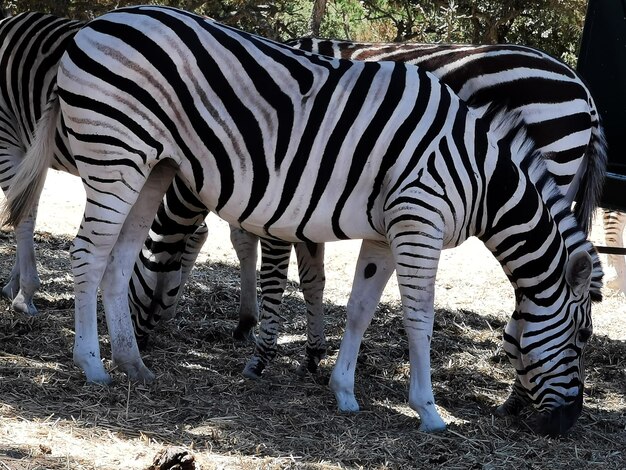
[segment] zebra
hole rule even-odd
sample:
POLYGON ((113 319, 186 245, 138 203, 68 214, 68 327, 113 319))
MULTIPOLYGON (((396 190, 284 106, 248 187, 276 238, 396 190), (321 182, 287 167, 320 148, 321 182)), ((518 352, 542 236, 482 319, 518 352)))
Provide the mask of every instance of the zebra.
MULTIPOLYGON (((3 191, 7 191, 26 150, 30 147, 35 126, 49 97, 56 78, 56 67, 68 40, 86 23, 49 14, 33 12, 20 14, 0 23, 0 61, 4 66, 5 79, 0 87, 2 94, 0 104, 0 172, 3 191)), ((129 287, 129 300, 137 339, 145 343, 147 334, 162 316, 170 316, 175 309, 179 293, 209 232, 205 225, 198 226, 207 213, 180 181, 176 179, 168 192, 134 268, 129 287), (191 230, 189 236, 181 237, 180 233, 188 224, 191 230), (162 273, 175 274, 166 278, 162 273)), ((33 234, 35 214, 14 228, 17 244, 15 264, 1 293, 11 299, 14 310, 33 316, 39 314, 32 298, 40 285, 35 259, 33 234)), ((240 300, 239 323, 233 334, 236 338, 242 340, 250 339, 259 314, 256 304, 256 249, 251 253, 251 235, 233 228, 233 245, 242 265, 243 293, 240 300)), ((52 168, 77 175, 76 165, 67 147, 66 136, 61 131, 56 141, 55 158, 52 168)), ((314 289, 324 288, 316 276, 314 289)), ((306 298, 316 295, 308 291, 303 283, 306 298)), ((321 312, 309 315, 315 319, 321 317, 321 312)), ((321 307, 321 300, 312 303, 321 307)), ((263 298, 271 299, 269 294, 263 298)))
MULTIPOLYGON (((310 38, 301 38, 287 42, 294 47, 334 57, 356 60, 400 60, 424 67, 450 86, 466 100, 476 99, 480 103, 506 100, 512 95, 521 100, 537 96, 537 89, 544 90, 542 98, 555 109, 567 101, 589 99, 589 111, 597 116, 597 110, 586 86, 573 70, 543 52, 525 46, 511 45, 466 45, 398 43, 358 43, 347 41, 310 38), (486 71, 498 80, 500 73, 509 71, 512 62, 531 71, 531 78, 540 79, 539 74, 532 75, 534 69, 540 68, 543 73, 543 80, 558 80, 567 77, 566 84, 570 89, 558 87, 557 81, 553 82, 551 88, 547 82, 534 88, 519 81, 530 77, 516 77, 511 74, 501 82, 491 83, 484 90, 479 82, 466 87, 467 75, 477 80, 478 74, 486 71), (550 66, 553 77, 547 75, 550 66)), ((560 171, 554 173, 561 189, 573 202, 577 186, 573 180, 571 171, 576 170, 578 163, 584 169, 586 162, 578 160, 581 154, 574 152, 586 142, 583 135, 578 140, 578 144, 568 145, 554 152, 550 146, 557 141, 545 129, 553 124, 548 121, 533 122, 533 127, 544 127, 540 132, 532 128, 528 131, 536 140, 546 142, 541 152, 561 167, 560 171)), ((623 232, 626 225, 626 214, 613 210, 602 210, 606 246, 623 246, 623 232)), ((577 218, 589 234, 591 228, 591 211, 597 206, 602 179, 596 177, 596 196, 588 197, 578 194, 577 218)), ((626 294, 626 262, 624 256, 609 254, 607 258, 609 265, 615 268, 616 276, 607 283, 608 287, 626 294)), ((606 166, 606 156, 603 161, 598 160, 588 177, 601 173, 602 168, 606 166)), ((569 114, 555 118, 575 126, 576 114, 569 114)), ((597 127, 597 117, 591 125, 597 127)))
POLYGON ((398 276, 411 362, 409 405, 419 414, 421 431, 445 430, 445 423, 437 412, 431 383, 429 351, 433 324, 434 281, 441 249, 458 245, 471 235, 478 235, 501 263, 516 291, 516 308, 504 332, 504 347, 527 399, 542 413, 541 430, 553 433, 568 431, 580 414, 584 381, 583 352, 592 330, 591 303, 601 298, 602 271, 598 257, 523 130, 500 113, 490 119, 480 119, 447 87, 423 69, 403 63, 337 60, 300 51, 181 10, 164 7, 141 6, 115 10, 92 21, 74 36, 58 66, 58 92, 38 126, 37 139, 8 195, 7 223, 17 223, 34 203, 50 156, 46 144, 56 137, 56 123, 62 118, 87 196, 82 224, 70 250, 76 290, 76 327, 74 359, 91 383, 111 381, 100 360, 96 320, 96 291, 100 285, 114 361, 132 379, 151 381, 155 375, 143 364, 133 335, 128 306, 128 276, 134 262, 126 253, 136 253, 174 176, 180 177, 204 206, 230 223, 264 238, 318 243, 341 239, 365 239, 357 267, 367 263, 356 275, 345 333, 330 383, 342 411, 358 409, 352 388, 358 343, 371 318, 361 311, 371 299, 357 288, 379 267, 370 265, 367 258, 382 245, 386 250, 377 258, 390 260, 398 276))
MULTIPOLYGON (((303 38, 287 42, 292 47, 337 58, 374 61, 387 60, 410 63, 427 69, 448 85, 477 112, 484 111, 489 103, 496 102, 512 112, 519 112, 529 134, 539 145, 539 151, 548 160, 548 169, 556 179, 559 189, 572 204, 578 192, 578 202, 575 208, 577 219, 588 233, 590 229, 593 215, 599 201, 606 164, 606 147, 595 104, 589 90, 574 70, 543 52, 525 46, 513 45, 441 45, 406 43, 354 43, 345 41, 303 38)), ((263 296, 268 304, 262 306, 261 321, 255 354, 244 368, 244 376, 257 379, 277 351, 277 336, 281 321, 276 308, 282 294, 286 275, 269 267, 261 272, 273 272, 275 289, 263 296)), ((308 330, 306 365, 299 369, 313 372, 326 351, 323 322, 318 316, 324 314, 320 296, 317 302, 310 301, 304 291, 310 325, 314 325, 314 330, 308 330)), ((307 266, 307 289, 316 286, 315 292, 323 291, 323 274, 319 270, 320 262, 308 264, 307 251, 296 245, 299 261, 307 266)), ((273 250, 281 249, 280 265, 285 266, 290 249, 274 241, 273 250)), ((254 299, 254 284, 242 285, 242 297, 254 299)), ((255 272, 242 264, 242 278, 247 277, 244 272, 255 272)), ((250 247, 259 242, 253 235, 248 234, 252 239, 250 247)), ((256 251, 253 255, 256 263, 256 251)))
MULTIPOLYGON (((168 206, 162 206, 134 269, 130 282, 130 305, 136 336, 144 345, 148 334, 161 317, 171 317, 175 311, 178 299, 196 257, 207 235, 207 229, 204 225, 194 234, 196 226, 206 213, 199 201, 193 201, 191 195, 176 181, 165 199, 174 202, 168 206), (174 207, 182 207, 179 213, 171 214, 174 207), (180 235, 183 230, 189 230, 187 238, 180 235)), ((8 85, 16 74, 13 68, 21 64, 20 58, 32 53, 31 49, 7 46, 19 40, 25 41, 33 27, 42 35, 46 30, 45 25, 55 24, 52 34, 59 34, 61 39, 52 45, 43 40, 29 43, 36 48, 46 43, 46 54, 39 52, 32 66, 32 75, 46 74, 46 83, 53 83, 56 60, 61 54, 65 41, 84 23, 37 13, 17 15, 11 22, 4 22, 0 30, 5 39, 2 51, 4 60, 12 66, 5 69, 8 85)), ((308 333, 305 360, 297 372, 314 371, 326 352, 321 295, 323 287, 323 260, 318 259, 322 248, 314 247, 317 258, 309 256, 311 245, 295 244, 301 276, 305 278, 301 283, 307 307, 308 333)), ((233 244, 241 263, 242 281, 238 325, 234 332, 236 339, 250 339, 252 328, 257 322, 258 310, 256 303, 256 278, 255 274, 257 237, 233 226, 232 231, 233 244)), ((32 301, 32 295, 39 284, 35 266, 31 226, 24 242, 23 230, 15 230, 18 241, 18 251, 26 252, 12 270, 11 278, 3 290, 6 296, 13 299, 14 309, 34 315, 37 311, 32 301), (21 264, 22 268, 21 290, 18 285, 21 264), (20 249, 26 243, 27 248, 20 249)), ((284 289, 286 275, 270 264, 261 270, 261 278, 264 288, 262 311, 268 311, 273 319, 279 318, 276 309, 284 289)), ((257 361, 246 367, 245 374, 251 377, 258 376, 275 352, 278 321, 264 321, 258 340, 257 361)), ((264 249, 271 250, 265 259, 283 266, 289 254, 288 246, 275 241, 264 249)), ((58 168, 75 173, 74 165, 61 140, 58 168)), ((27 136, 31 135, 35 120, 18 118, 20 107, 13 109, 6 107, 7 120, 29 123, 27 136)), ((33 95, 24 99, 23 109, 29 109, 29 101, 44 103, 49 96, 49 85, 39 97, 33 95)), ((17 158, 7 161, 5 188, 13 177, 15 164, 23 153, 18 153, 17 158)), ((329 47, 324 42, 303 40, 297 47, 329 47)), ((21 139, 10 128, 5 131, 18 143, 21 139)), ((21 146, 25 149, 29 145, 24 137, 21 146)), ((21 101, 4 99, 5 103, 21 101)))
MULTIPOLYGON (((65 45, 77 30, 82 26, 81 22, 35 12, 17 14, 0 21, 0 61, 3 78, 0 84, 0 185, 5 194, 12 184, 19 164, 31 143, 34 129, 51 94, 56 78, 56 65, 64 51, 65 45)), ((13 309, 28 315, 38 314, 32 298, 40 283, 36 268, 33 236, 35 221, 35 212, 15 227, 16 246, 16 258, 8 280, 2 289, 2 294, 11 300, 13 309)), ((77 174, 73 160, 66 147, 64 139, 59 138, 56 143, 57 148, 51 167, 57 169, 77 174)))

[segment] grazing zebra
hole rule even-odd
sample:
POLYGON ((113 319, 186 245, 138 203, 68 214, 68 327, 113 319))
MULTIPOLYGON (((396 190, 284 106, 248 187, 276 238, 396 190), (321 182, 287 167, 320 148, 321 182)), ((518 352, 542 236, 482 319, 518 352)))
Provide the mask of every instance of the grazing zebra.
MULTIPOLYGON (((31 142, 35 126, 51 94, 56 78, 56 66, 65 49, 65 45, 83 23, 45 14, 32 12, 19 14, 0 21, 0 61, 3 78, 0 83, 0 184, 5 194, 12 185, 18 166, 31 142)), ((35 219, 34 213, 15 227, 16 247, 16 259, 9 278, 1 293, 12 300, 14 310, 30 315, 38 314, 32 298, 40 283, 36 268, 33 238, 35 219)), ((77 174, 73 160, 67 149, 63 138, 58 138, 52 168, 58 169, 77 174)))
POLYGON ((180 10, 147 6, 116 10, 91 22, 77 33, 58 66, 58 97, 40 122, 36 140, 8 196, 10 223, 18 222, 37 199, 27 189, 40 187, 49 157, 46 144, 55 138, 57 121, 63 119, 87 196, 84 218, 71 250, 76 290, 76 328, 74 359, 92 383, 111 381, 100 360, 96 319, 97 288, 101 288, 114 362, 133 379, 150 380, 154 377, 141 360, 132 331, 127 299, 129 273, 144 236, 174 175, 181 178, 203 205, 231 223, 260 236, 288 241, 322 242, 352 238, 364 239, 344 338, 331 382, 341 410, 358 409, 352 388, 358 343, 371 318, 360 311, 371 299, 358 288, 379 266, 368 263, 368 257, 383 245, 385 251, 376 258, 387 260, 398 276, 411 362, 409 404, 420 415, 422 431, 435 431, 446 427, 435 407, 431 383, 429 351, 433 325, 434 280, 441 250, 461 243, 476 234, 498 258, 516 290, 516 308, 504 334, 504 347, 518 375, 518 382, 528 399, 542 413, 541 430, 561 433, 574 425, 582 405, 584 347, 591 333, 591 300, 599 300, 602 272, 598 257, 522 130, 499 114, 490 122, 473 115, 455 94, 426 71, 404 63, 341 61, 305 53, 180 10))

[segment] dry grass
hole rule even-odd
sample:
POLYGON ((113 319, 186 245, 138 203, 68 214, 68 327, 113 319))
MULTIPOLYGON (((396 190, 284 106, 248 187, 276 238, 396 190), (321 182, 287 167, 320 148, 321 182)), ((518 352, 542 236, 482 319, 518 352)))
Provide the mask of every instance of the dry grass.
MULTIPOLYGON (((115 383, 112 387, 85 385, 84 378, 72 362, 73 303, 67 251, 69 237, 39 234, 37 247, 43 286, 36 302, 43 314, 33 319, 12 313, 6 300, 0 304, 5 311, 0 316, 0 469, 83 469, 148 468, 156 452, 166 446, 181 446, 193 452, 202 469, 278 469, 397 468, 495 469, 500 468, 537 469, 626 469, 626 342, 596 334, 588 352, 588 387, 583 414, 571 435, 556 440, 531 434, 523 420, 495 418, 491 412, 505 397, 514 374, 500 350, 500 334, 507 318, 508 291, 498 278, 489 289, 491 296, 462 289, 452 277, 442 281, 432 355, 435 395, 449 431, 431 436, 417 431, 418 420, 407 404, 408 348, 397 303, 387 295, 364 341, 357 373, 356 393, 363 411, 358 414, 340 414, 327 384, 343 329, 344 309, 346 282, 334 283, 331 271, 326 297, 327 327, 332 351, 316 376, 300 379, 293 373, 304 347, 304 305, 294 283, 290 284, 285 300, 285 323, 280 355, 259 381, 244 380, 240 374, 252 346, 234 343, 231 337, 238 296, 238 267, 215 257, 197 266, 180 307, 181 314, 156 331, 143 357, 159 378, 149 386, 129 382, 121 373, 113 372, 115 383), (473 310, 454 298, 462 295, 473 310)), ((0 234, 0 270, 8 273, 13 253, 11 235, 0 234)), ((110 358, 106 336, 102 335, 103 357, 110 358)))

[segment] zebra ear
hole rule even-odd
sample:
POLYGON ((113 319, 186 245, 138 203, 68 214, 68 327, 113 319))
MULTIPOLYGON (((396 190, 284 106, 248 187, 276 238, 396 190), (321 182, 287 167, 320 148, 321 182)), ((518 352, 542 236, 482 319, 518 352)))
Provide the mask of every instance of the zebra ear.
POLYGON ((585 251, 581 251, 570 255, 566 268, 566 280, 568 284, 572 289, 575 295, 580 295, 584 292, 589 290, 591 282, 592 266, 592 260, 590 255, 585 251))

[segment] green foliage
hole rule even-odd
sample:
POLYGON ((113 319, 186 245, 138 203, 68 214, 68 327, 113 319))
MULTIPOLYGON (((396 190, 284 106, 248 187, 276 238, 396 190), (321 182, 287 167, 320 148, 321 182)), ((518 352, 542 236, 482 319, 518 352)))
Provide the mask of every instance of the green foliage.
MULTIPOLYGON (((403 41, 461 43, 487 43, 506 42, 530 45, 547 51, 555 56, 570 62, 575 58, 584 19, 587 0, 328 0, 324 19, 320 32, 321 36, 362 41, 403 41)), ((279 0, 270 2, 258 0, 153 0, 144 2, 172 6, 209 16, 227 24, 274 39, 284 40, 308 34, 313 0, 279 0)), ((2 3, 3 7, 13 13, 30 10, 42 11, 75 18, 89 19, 115 8, 138 3, 131 0, 9 0, 2 3)))

